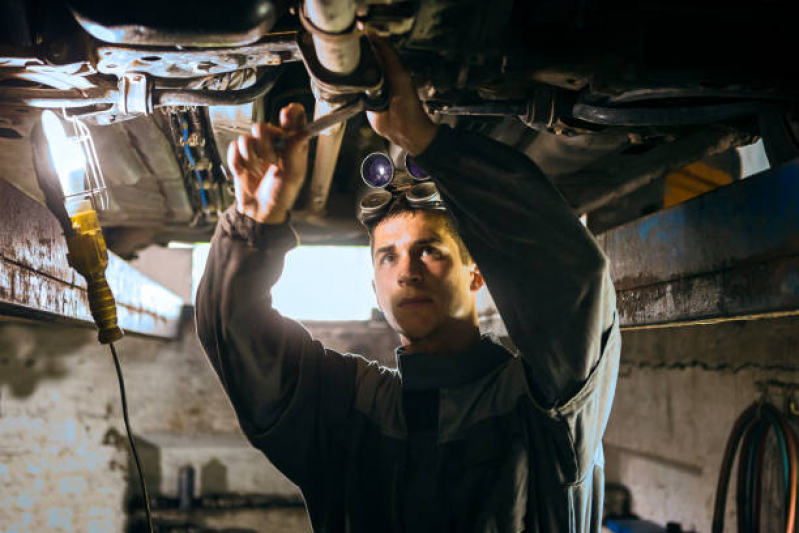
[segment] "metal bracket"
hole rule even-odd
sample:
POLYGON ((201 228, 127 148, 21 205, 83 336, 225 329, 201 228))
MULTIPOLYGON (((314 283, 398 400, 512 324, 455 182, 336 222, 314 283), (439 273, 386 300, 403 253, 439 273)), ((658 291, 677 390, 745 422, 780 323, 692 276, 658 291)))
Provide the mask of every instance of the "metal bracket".
POLYGON ((147 76, 141 73, 127 73, 120 79, 119 86, 119 101, 117 105, 120 112, 123 115, 136 114, 151 115, 153 111, 152 84, 147 76))
POLYGON ((356 70, 350 74, 344 75, 333 73, 324 68, 319 61, 310 33, 304 31, 298 34, 297 43, 307 70, 312 79, 312 87, 316 97, 330 101, 335 101, 337 97, 363 93, 369 95, 380 94, 383 88, 384 82, 383 76, 367 38, 362 36, 360 40, 361 54, 361 60, 356 70))
POLYGON ((799 397, 796 396, 799 392, 799 383, 784 382, 776 379, 770 379, 763 381, 758 381, 755 383, 761 394, 761 399, 764 401, 768 399, 769 389, 774 388, 780 390, 784 395, 784 410, 785 414, 795 417, 799 417, 799 397))

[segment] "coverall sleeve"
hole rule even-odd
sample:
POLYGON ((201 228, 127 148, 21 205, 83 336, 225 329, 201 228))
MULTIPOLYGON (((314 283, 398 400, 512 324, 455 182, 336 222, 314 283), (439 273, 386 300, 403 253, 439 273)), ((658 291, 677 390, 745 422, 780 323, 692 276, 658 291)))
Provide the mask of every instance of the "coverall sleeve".
POLYGON ((343 355, 326 349, 299 324, 280 315, 271 305, 271 289, 280 277, 286 253, 297 245, 298 239, 290 224, 274 225, 260 224, 230 208, 221 218, 213 238, 205 270, 196 295, 196 319, 199 338, 208 357, 231 401, 243 430, 252 444, 263 451, 274 465, 304 490, 312 483, 314 472, 322 471, 316 463, 332 459, 325 456, 327 429, 341 422, 353 402, 357 367, 363 362, 361 358, 343 355))
POLYGON ((511 338, 521 355, 532 397, 536 406, 568 427, 568 437, 578 457, 578 472, 587 467, 596 451, 607 420, 615 386, 620 345, 615 308, 615 294, 609 274, 608 262, 602 251, 557 190, 529 158, 512 148, 482 136, 458 132, 442 125, 433 143, 415 159, 433 178, 464 242, 481 271, 511 338))

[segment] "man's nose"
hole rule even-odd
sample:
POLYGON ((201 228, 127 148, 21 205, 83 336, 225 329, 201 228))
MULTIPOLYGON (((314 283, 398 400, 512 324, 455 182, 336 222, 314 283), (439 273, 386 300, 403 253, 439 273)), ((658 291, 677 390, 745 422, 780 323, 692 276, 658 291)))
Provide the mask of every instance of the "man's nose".
POLYGON ((417 262, 413 257, 406 256, 400 259, 400 267, 398 273, 398 284, 403 285, 415 284, 422 281, 422 270, 418 260, 417 262))

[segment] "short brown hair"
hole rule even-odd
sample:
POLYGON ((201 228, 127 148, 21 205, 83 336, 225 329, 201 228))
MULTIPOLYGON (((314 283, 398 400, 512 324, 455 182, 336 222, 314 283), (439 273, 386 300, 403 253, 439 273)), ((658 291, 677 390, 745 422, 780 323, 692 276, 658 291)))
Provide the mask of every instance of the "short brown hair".
POLYGON ((446 230, 456 242, 461 260, 465 264, 469 264, 474 262, 465 244, 456 228, 454 221, 447 211, 435 209, 423 209, 413 208, 403 194, 392 201, 392 203, 388 210, 383 216, 371 221, 362 221, 368 235, 372 254, 374 251, 374 231, 382 222, 406 215, 415 216, 418 212, 422 211, 430 215, 437 216, 442 222, 446 230))

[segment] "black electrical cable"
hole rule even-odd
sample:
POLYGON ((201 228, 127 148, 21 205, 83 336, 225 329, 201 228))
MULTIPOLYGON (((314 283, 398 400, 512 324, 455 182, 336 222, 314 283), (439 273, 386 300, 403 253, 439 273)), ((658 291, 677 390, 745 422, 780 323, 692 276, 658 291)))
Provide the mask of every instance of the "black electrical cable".
POLYGON ((119 360, 113 343, 109 343, 109 345, 113 358, 117 374, 120 391, 123 417, 130 446, 138 472, 141 490, 144 500, 146 517, 150 533, 154 533, 149 500, 149 496, 141 464, 134 442, 130 426, 125 389, 124 381, 119 360))
POLYGON ((720 469, 715 498, 712 524, 711 529, 712 533, 723 533, 726 504, 726 498, 734 461, 738 449, 742 439, 756 421, 759 415, 758 410, 758 404, 754 403, 742 412, 736 420, 726 444, 720 469))
POLYGON ((753 492, 754 496, 753 501, 753 523, 755 527, 755 533, 759 533, 760 515, 762 496, 762 474, 764 470, 764 463, 767 440, 770 433, 766 430, 762 431, 760 441, 756 445, 758 449, 754 469, 753 478, 754 487, 753 492))
POLYGON ((753 432, 754 433, 749 456, 747 459, 746 484, 746 493, 750 498, 737 508, 744 509, 744 514, 747 531, 754 533, 759 533, 760 529, 759 513, 762 485, 761 481, 762 465, 768 434, 768 426, 761 423, 757 427, 753 432))
POLYGON ((752 497, 751 488, 749 484, 749 472, 751 464, 751 457, 754 451, 754 444, 759 441, 759 435, 766 423, 761 420, 756 420, 744 436, 740 446, 738 466, 738 473, 736 487, 736 503, 739 511, 737 515, 738 527, 739 533, 751 533, 751 521, 748 504, 752 497))

